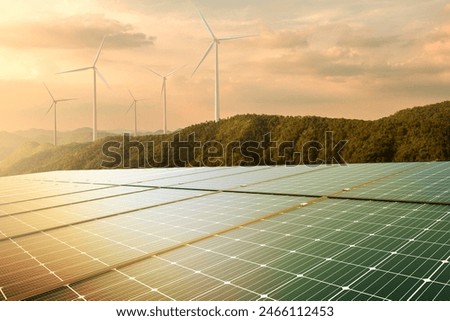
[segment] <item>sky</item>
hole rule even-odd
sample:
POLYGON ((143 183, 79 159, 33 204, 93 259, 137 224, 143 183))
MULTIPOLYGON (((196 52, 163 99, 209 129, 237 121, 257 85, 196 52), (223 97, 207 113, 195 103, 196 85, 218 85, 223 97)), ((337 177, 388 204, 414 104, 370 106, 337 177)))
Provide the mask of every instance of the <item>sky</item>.
POLYGON ((198 15, 200 10, 217 36, 252 35, 246 38, 221 43, 219 49, 221 118, 247 113, 304 116, 311 115, 342 118, 376 119, 390 115, 401 109, 450 100, 450 3, 440 0, 406 1, 362 0, 358 1, 292 0, 225 1, 211 0, 123 0, 78 0, 20 1, 0 0, 0 107, 2 111, 0 130, 13 131, 34 128, 53 129, 52 113, 43 117, 52 102, 42 82, 49 87, 56 99, 73 98, 78 100, 58 103, 58 126, 61 131, 92 126, 92 71, 63 74, 57 72, 91 66, 102 39, 106 38, 97 66, 109 84, 110 88, 97 79, 98 130, 133 129, 133 114, 126 112, 132 101, 127 89, 138 99, 147 99, 137 103, 138 127, 141 131, 162 129, 161 80, 145 68, 164 74, 183 66, 167 83, 168 126, 171 130, 214 119, 214 56, 212 51, 192 77, 193 71, 211 42, 210 36, 198 15))

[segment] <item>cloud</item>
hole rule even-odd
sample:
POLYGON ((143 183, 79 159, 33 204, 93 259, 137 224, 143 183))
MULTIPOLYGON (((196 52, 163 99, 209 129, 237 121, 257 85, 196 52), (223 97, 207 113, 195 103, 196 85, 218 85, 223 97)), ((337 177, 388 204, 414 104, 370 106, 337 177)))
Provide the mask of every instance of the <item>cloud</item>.
POLYGON ((276 31, 272 31, 266 32, 260 36, 252 40, 252 44, 258 44, 258 46, 264 46, 270 48, 286 48, 292 50, 300 48, 306 48, 308 45, 307 35, 308 36, 307 32, 300 30, 278 30, 276 31))
POLYGON ((98 47, 100 39, 107 34, 108 38, 108 45, 117 48, 128 48, 150 46, 154 44, 155 37, 149 36, 143 33, 135 31, 134 27, 130 24, 125 24, 117 20, 108 19, 101 15, 79 15, 44 21, 34 21, 4 25, 0 25, 0 42, 2 46, 17 49, 40 48, 87 48, 98 47))
POLYGON ((384 36, 365 35, 361 32, 357 32, 348 34, 340 39, 337 44, 341 46, 357 48, 378 48, 394 44, 399 43, 400 37, 396 35, 384 36))

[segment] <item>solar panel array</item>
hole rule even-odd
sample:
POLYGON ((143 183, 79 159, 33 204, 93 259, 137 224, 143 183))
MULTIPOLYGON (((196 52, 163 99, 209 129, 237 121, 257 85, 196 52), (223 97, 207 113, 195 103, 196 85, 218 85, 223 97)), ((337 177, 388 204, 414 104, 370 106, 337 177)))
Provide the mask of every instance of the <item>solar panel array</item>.
POLYGON ((241 167, 114 170, 52 172, 0 178, 0 300, 450 300, 450 162, 445 162, 423 163, 352 164, 347 166, 241 167))

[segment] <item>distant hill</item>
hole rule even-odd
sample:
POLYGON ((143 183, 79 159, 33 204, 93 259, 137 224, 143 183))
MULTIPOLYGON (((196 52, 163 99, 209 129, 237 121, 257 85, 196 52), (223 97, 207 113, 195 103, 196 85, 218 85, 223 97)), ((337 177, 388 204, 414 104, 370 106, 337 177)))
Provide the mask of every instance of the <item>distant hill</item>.
MULTIPOLYGON (((92 129, 86 127, 68 131, 58 132, 58 144, 61 145, 73 143, 78 143, 89 142, 92 138, 92 129)), ((53 136, 54 134, 52 130, 34 129, 28 129, 30 130, 18 131, 13 134, 29 139, 27 140, 42 143, 53 143, 53 136)), ((102 131, 98 131, 97 135, 100 138, 111 136, 117 133, 102 131)))
POLYGON ((9 133, 4 131, 0 131, 0 160, 1 160, 5 158, 9 155, 17 148, 23 144, 29 141, 27 138, 14 133, 9 133))
MULTIPOLYGON (((157 155, 155 162, 144 153, 137 154, 137 148, 132 148, 129 156, 130 162, 113 163, 114 156, 122 154, 123 136, 112 136, 100 139, 94 143, 74 143, 57 147, 46 144, 29 144, 0 163, 0 175, 7 175, 54 170, 85 169, 93 169, 102 168, 102 162, 111 167, 193 166, 205 165, 210 166, 229 165, 283 164, 288 160, 304 163, 316 163, 320 160, 330 161, 332 154, 325 155, 326 150, 333 151, 333 147, 341 140, 348 140, 335 148, 343 147, 339 154, 346 163, 450 160, 450 101, 400 111, 391 116, 372 121, 327 118, 310 116, 306 117, 255 115, 239 115, 216 122, 207 122, 187 127, 178 131, 180 140, 187 140, 189 134, 195 133, 196 140, 209 153, 200 153, 197 147, 197 154, 188 155, 186 148, 175 154, 161 152, 161 146, 168 146, 174 139, 175 134, 142 136, 130 139, 144 143, 153 142, 149 150, 157 155), (116 147, 109 145, 109 157, 105 156, 102 151, 105 143, 112 144, 111 141, 116 141, 116 147), (236 146, 246 147, 245 153, 235 153, 236 146), (271 133, 272 143, 259 144, 268 138, 267 133, 271 133), (220 153, 219 142, 224 148, 225 157, 217 157, 220 153), (333 146, 330 142, 330 136, 326 132, 333 132, 333 146), (269 148, 273 151, 271 155, 273 162, 269 161, 269 148), (282 142, 286 142, 283 149, 278 145, 282 142), (188 162, 177 162, 178 157, 188 162)), ((195 144, 192 142, 186 145, 193 148, 195 144)))
MULTIPOLYGON (((0 131, 0 161, 6 158, 17 150, 23 149, 23 144, 35 143, 44 144, 53 144, 53 136, 54 134, 52 130, 35 129, 29 129, 11 133, 4 131, 0 131)), ((74 143, 81 143, 90 142, 92 139, 92 128, 80 128, 70 131, 66 131, 58 132, 58 145, 64 145, 74 143)), ((98 131, 97 136, 100 138, 108 137, 120 134, 127 131, 126 130, 116 129, 118 130, 107 131, 98 131)))

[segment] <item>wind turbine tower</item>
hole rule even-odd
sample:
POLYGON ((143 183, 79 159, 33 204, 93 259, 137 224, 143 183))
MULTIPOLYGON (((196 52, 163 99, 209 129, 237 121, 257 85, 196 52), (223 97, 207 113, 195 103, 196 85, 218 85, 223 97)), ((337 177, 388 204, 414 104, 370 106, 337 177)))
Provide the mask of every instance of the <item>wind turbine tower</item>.
POLYGON ((54 145, 57 146, 57 103, 59 102, 75 100, 77 98, 61 99, 56 100, 44 82, 44 85, 52 100, 52 103, 50 107, 45 114, 44 117, 50 112, 53 107, 54 113, 54 145))
POLYGON ((130 90, 128 90, 130 95, 131 96, 133 101, 132 102, 126 113, 127 114, 134 106, 134 135, 136 138, 137 134, 137 102, 140 101, 147 100, 145 99, 136 99, 130 90))
POLYGON ((87 67, 76 69, 65 71, 59 73, 57 74, 61 74, 82 71, 92 69, 93 73, 93 135, 92 137, 94 142, 96 140, 97 136, 97 104, 96 81, 96 76, 98 75, 106 85, 109 89, 109 86, 105 79, 96 66, 106 37, 104 37, 101 43, 92 65, 87 67))

